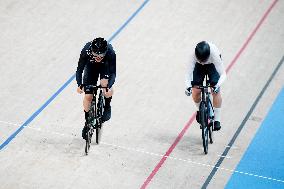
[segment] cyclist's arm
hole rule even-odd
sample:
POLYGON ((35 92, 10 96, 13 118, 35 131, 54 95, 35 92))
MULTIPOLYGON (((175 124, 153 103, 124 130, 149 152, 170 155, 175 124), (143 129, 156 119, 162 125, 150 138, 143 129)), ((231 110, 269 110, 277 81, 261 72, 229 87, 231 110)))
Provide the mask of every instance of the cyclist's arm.
POLYGON ((221 57, 221 54, 219 50, 216 45, 210 42, 209 41, 210 49, 210 54, 211 60, 215 67, 220 77, 216 85, 220 87, 224 81, 225 81, 227 76, 226 71, 224 67, 223 61, 221 57))
POLYGON ((192 86, 191 83, 191 82, 193 79, 193 73, 195 66, 196 62, 193 56, 195 55, 192 55, 190 60, 187 66, 185 81, 186 88, 188 88, 192 86))
POLYGON ((80 57, 79 59, 77 68, 76 73, 76 80, 78 87, 82 85, 82 74, 84 69, 87 62, 87 57, 86 50, 84 47, 83 50, 81 52, 80 57))
POLYGON ((108 62, 107 61, 108 65, 107 64, 108 68, 108 76, 109 74, 108 88, 111 88, 115 81, 116 77, 116 55, 113 49, 112 48, 111 46, 110 50, 111 50, 108 62))
POLYGON ((211 49, 213 49, 212 53, 213 61, 213 62, 218 73, 219 73, 220 77, 217 84, 215 85, 220 86, 221 86, 224 81, 225 81, 226 77, 226 73, 223 62, 221 56, 221 55, 218 49, 216 47, 211 49))
POLYGON ((219 80, 218 81, 217 86, 221 86, 222 84, 226 79, 226 72, 224 68, 223 64, 221 65, 216 67, 217 70, 220 76, 219 80))

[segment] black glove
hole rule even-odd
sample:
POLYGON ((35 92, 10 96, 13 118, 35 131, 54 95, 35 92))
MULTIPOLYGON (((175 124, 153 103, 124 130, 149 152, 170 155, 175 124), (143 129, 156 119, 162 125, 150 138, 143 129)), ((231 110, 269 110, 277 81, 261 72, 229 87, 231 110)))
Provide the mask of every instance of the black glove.
POLYGON ((213 87, 213 93, 218 93, 220 90, 220 86, 217 85, 213 87))
POLYGON ((192 94, 192 87, 188 87, 190 88, 185 89, 185 93, 188 97, 189 96, 192 94))

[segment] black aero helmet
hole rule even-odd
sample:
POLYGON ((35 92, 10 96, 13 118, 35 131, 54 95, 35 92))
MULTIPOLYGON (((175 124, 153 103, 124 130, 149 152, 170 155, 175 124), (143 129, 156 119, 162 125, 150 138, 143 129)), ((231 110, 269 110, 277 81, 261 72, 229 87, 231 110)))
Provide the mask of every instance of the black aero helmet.
POLYGON ((102 54, 106 53, 108 47, 107 43, 108 44, 106 40, 103 38, 99 37, 97 38, 96 38, 92 41, 91 48, 92 51, 97 54, 102 54))
POLYGON ((199 42, 196 46, 195 49, 195 53, 196 57, 199 61, 204 62, 209 58, 210 54, 210 47, 208 43, 204 41, 201 41, 203 42, 199 42))

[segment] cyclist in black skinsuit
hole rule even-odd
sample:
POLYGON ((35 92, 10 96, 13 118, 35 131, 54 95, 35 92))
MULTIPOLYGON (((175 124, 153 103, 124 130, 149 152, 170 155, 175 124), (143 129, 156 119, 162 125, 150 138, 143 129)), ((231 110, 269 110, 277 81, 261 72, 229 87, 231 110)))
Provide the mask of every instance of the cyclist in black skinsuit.
POLYGON ((81 94, 84 90, 85 94, 83 104, 85 115, 85 125, 82 131, 82 136, 84 139, 87 131, 87 120, 88 114, 93 96, 92 95, 93 92, 91 88, 85 87, 88 85, 97 85, 98 79, 100 75, 100 86, 109 88, 108 90, 104 90, 105 102, 104 112, 102 118, 104 122, 109 120, 111 117, 111 108, 110 103, 112 98, 113 92, 113 85, 115 81, 116 73, 116 55, 111 44, 108 43, 104 38, 98 37, 92 41, 87 43, 82 50, 80 56, 76 73, 76 79, 78 87, 77 92, 81 94), (82 77, 84 71, 83 82, 82 77))

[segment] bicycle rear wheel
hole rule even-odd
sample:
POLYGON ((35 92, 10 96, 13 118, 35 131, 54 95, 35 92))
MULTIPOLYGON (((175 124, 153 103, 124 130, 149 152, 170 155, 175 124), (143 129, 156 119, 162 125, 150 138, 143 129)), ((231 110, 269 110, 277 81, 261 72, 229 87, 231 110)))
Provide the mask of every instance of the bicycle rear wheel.
POLYGON ((200 117, 200 122, 202 129, 202 135, 203 145, 204 153, 207 154, 208 152, 208 118, 206 108, 205 102, 202 101, 200 104, 200 111, 199 109, 200 117))
POLYGON ((99 144, 99 141, 100 129, 98 126, 96 129, 96 144, 99 144))
POLYGON ((91 136, 90 131, 88 131, 86 137, 85 153, 87 156, 90 148, 91 138, 91 136))
POLYGON ((209 141, 211 145, 213 142, 213 130, 214 124, 213 126, 213 122, 214 121, 210 122, 208 126, 209 134, 209 141))

